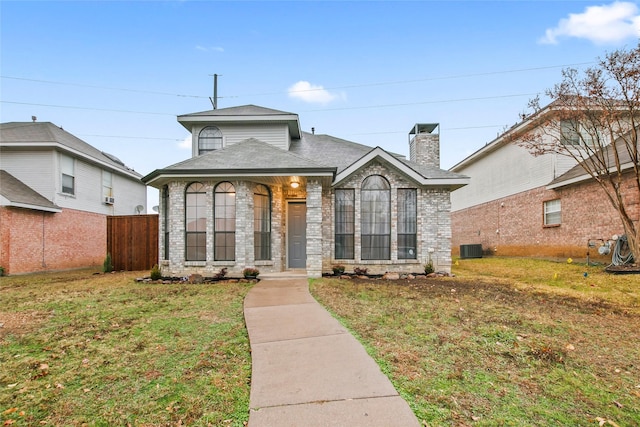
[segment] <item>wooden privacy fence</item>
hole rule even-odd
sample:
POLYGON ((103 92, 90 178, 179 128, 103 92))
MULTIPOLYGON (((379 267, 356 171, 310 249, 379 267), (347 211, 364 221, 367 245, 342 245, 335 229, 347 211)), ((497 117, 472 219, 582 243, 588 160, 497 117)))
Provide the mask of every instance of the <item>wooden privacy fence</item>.
POLYGON ((158 261, 158 215, 112 216, 107 217, 107 252, 111 254, 113 268, 117 271, 120 270, 133 271, 150 270, 158 261))

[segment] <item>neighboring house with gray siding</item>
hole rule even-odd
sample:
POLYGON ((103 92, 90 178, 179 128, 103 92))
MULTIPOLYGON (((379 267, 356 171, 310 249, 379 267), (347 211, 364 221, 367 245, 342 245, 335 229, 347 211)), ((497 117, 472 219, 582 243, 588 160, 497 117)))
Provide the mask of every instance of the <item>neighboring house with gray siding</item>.
POLYGON ((225 268, 235 274, 247 267, 257 267, 262 272, 276 272, 292 269, 303 269, 312 278, 331 271, 332 265, 341 264, 351 270, 355 267, 367 268, 372 273, 422 271, 425 263, 431 258, 437 271, 450 271, 451 259, 450 192, 468 183, 468 177, 440 169, 438 125, 417 124, 410 129, 410 159, 384 150, 324 135, 302 132, 297 114, 250 105, 179 115, 178 120, 192 135, 192 158, 157 170, 142 178, 144 183, 160 189, 160 260, 163 276, 183 276, 195 273, 210 276, 225 268))
POLYGON ((141 175, 126 166, 115 156, 105 153, 49 122, 12 122, 0 124, 0 265, 10 274, 101 265, 106 255, 106 217, 113 215, 132 215, 143 212, 146 206, 146 187, 141 180, 141 175))

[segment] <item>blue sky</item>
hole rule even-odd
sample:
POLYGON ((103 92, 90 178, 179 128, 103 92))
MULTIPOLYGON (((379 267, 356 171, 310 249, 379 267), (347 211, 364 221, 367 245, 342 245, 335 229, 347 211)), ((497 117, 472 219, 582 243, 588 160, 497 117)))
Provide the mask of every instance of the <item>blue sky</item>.
MULTIPOLYGON (((635 47, 640 37, 640 4, 636 1, 494 1, 348 2, 86 1, 0 1, 0 122, 30 121, 32 116, 56 124, 101 150, 114 154, 143 175, 190 157, 184 141, 190 135, 176 120, 177 115, 212 109, 213 73, 218 74, 218 108, 252 104, 297 113, 303 128, 408 155, 408 132, 415 123, 440 123, 442 168, 449 168, 496 137, 501 131, 517 122, 529 99, 560 81, 561 69, 571 66, 581 70, 614 49, 635 47)), ((149 207, 157 203, 157 192, 149 191, 149 207)))

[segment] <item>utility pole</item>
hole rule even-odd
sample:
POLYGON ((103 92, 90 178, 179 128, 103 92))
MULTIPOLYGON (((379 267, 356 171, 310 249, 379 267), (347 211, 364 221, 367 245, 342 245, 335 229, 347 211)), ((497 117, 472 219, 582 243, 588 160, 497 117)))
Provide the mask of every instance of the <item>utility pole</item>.
POLYGON ((214 110, 217 109, 217 82, 218 74, 213 74, 214 81, 213 94, 213 98, 209 98, 212 104, 214 110))

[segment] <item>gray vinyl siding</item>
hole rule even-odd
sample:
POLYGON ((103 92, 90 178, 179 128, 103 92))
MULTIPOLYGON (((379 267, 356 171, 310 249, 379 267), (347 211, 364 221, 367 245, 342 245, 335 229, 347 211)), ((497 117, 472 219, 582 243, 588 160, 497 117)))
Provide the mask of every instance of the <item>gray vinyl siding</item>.
MULTIPOLYGON (((289 129, 286 124, 272 123, 248 124, 239 123, 237 124, 215 124, 221 130, 223 137, 223 146, 226 147, 250 138, 254 138, 282 149, 288 150, 290 145, 290 139, 289 129)), ((200 131, 207 126, 195 126, 192 130, 192 140, 193 148, 192 153, 195 157, 198 153, 198 138, 200 131)))
POLYGON ((57 158, 53 150, 36 150, 26 151, 2 150, 0 154, 0 167, 49 200, 55 203, 55 195, 57 191, 56 182, 60 182, 52 178, 57 167, 57 158))

